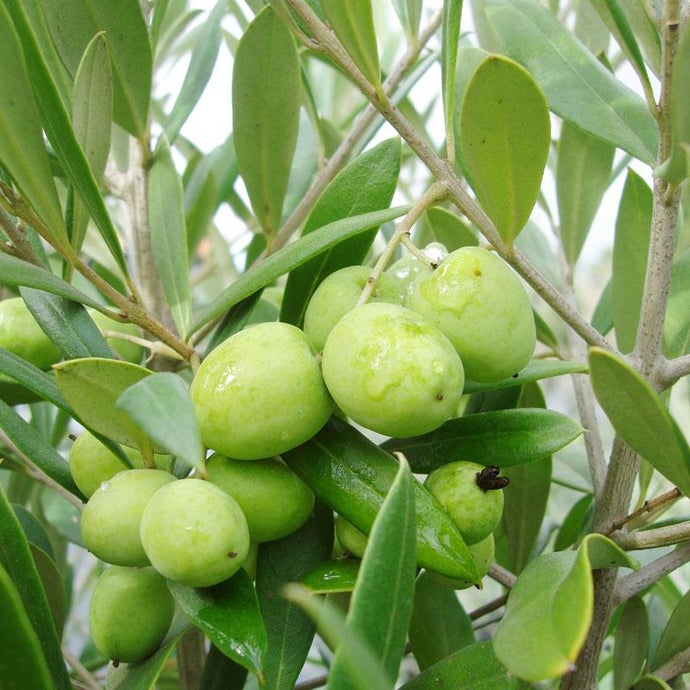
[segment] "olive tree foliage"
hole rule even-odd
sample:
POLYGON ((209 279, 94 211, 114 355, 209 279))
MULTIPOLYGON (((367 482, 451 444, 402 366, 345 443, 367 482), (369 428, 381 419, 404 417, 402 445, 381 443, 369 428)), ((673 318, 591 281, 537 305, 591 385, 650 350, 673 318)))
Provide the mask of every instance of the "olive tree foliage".
POLYGON ((63 358, 47 372, 1 349, 0 428, 0 686, 23 688, 346 688, 660 688, 687 687, 690 658, 689 545, 690 450, 686 437, 690 351, 690 226, 686 178, 690 171, 690 3, 686 0, 399 0, 338 2, 331 0, 221 0, 201 11, 184 0, 1 1, 0 6, 0 283, 5 297, 20 294, 63 358), (372 272, 362 300, 393 260, 419 251, 433 241, 451 250, 476 244, 492 249, 518 272, 531 296, 539 339, 533 360, 513 378, 490 384, 466 381, 462 415, 418 439, 373 439, 339 418, 284 458, 318 496, 312 517, 296 533, 259 546, 254 580, 244 572, 209 590, 170 584, 179 612, 161 648, 142 663, 114 665, 95 651, 84 623, 84 607, 101 564, 84 550, 77 524, 85 503, 66 462, 74 433, 89 428, 115 451, 137 447, 150 465, 154 450, 174 455, 176 476, 204 472, 204 452, 187 389, 194 372, 213 347, 250 323, 279 320, 301 326, 307 301, 323 278, 343 266, 366 264, 372 272), (415 478, 458 458, 501 467, 508 479, 502 525, 496 530, 496 561, 481 589, 454 591, 427 574, 426 569, 473 574, 465 545, 445 538, 438 511, 414 509, 430 500, 415 478), (232 123, 207 116, 224 140, 210 152, 200 149, 187 122, 200 103, 217 60, 230 54, 233 69, 221 95, 232 108, 232 123), (371 531, 363 562, 334 557, 334 511, 371 531), (111 347, 119 336, 147 350, 139 364, 123 361, 111 347), (176 93, 161 95, 160 81, 174 65, 185 73, 176 93), (106 341, 92 319, 98 311, 111 319, 106 341), (137 335, 117 333, 122 322, 138 327, 137 335))

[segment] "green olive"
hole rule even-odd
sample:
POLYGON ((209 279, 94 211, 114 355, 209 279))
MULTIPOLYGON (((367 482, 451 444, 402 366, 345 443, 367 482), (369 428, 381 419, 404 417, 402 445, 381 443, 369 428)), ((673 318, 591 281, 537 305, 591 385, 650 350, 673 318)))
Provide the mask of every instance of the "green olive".
MULTIPOLYGON (((480 579, 486 576, 495 559, 495 541, 493 532, 482 540, 468 547, 474 561, 480 579)), ((432 571, 428 570, 430 576, 437 581, 453 589, 465 589, 475 585, 475 582, 448 577, 432 571)))
POLYGON ((208 587, 227 579, 240 569, 249 553, 250 542, 247 521, 240 507, 234 499, 218 487, 207 481, 194 478, 186 478, 163 487, 149 500, 141 520, 140 533, 143 547, 154 568, 164 576, 176 582, 193 587, 208 587))
POLYGON ((210 448, 225 456, 241 459, 260 459, 275 456, 306 441, 322 427, 333 410, 333 402, 324 384, 316 355, 303 332, 294 326, 279 322, 270 322, 251 326, 229 338, 213 350, 200 366, 191 386, 191 394, 204 443, 210 448))
POLYGON ((22 298, 16 297, 0 301, 0 347, 5 349, 21 357, 40 369, 46 369, 57 362, 62 358, 61 353, 40 327, 22 298))
POLYGON ((87 549, 100 559, 108 563, 125 566, 143 566, 149 564, 149 560, 143 548, 139 534, 140 523, 146 506, 154 494, 164 485, 176 482, 175 476, 162 470, 146 469, 132 469, 120 472, 101 484, 89 500, 82 514, 80 523, 82 536, 87 549))
POLYGON ((364 554, 368 541, 368 536, 343 517, 338 514, 335 519, 335 527, 336 535, 341 546, 349 553, 358 558, 362 558, 364 554))
POLYGON ((89 611, 89 628, 96 648, 115 663, 136 663, 150 656, 160 647, 171 625, 174 612, 174 602, 165 580, 152 567, 134 568, 110 566, 99 578, 91 597, 89 611))
POLYGON ((498 477, 498 470, 496 466, 485 467, 477 463, 466 461, 456 461, 444 465, 432 471, 423 483, 444 507, 459 529, 467 545, 476 544, 489 536, 499 524, 502 515, 504 500, 502 489, 507 483, 507 478, 498 477))
POLYGON ((414 312, 399 305, 380 303, 367 303, 348 312, 331 331, 322 354, 322 369, 325 382, 336 403, 353 421, 373 431, 390 436, 408 437, 432 431, 457 413, 464 385, 463 365, 449 340, 435 327, 414 312))
POLYGON ((208 460, 206 467, 208 480, 218 486, 235 499, 246 516, 251 540, 255 542, 263 542, 275 540, 290 534, 302 526, 311 513, 314 503, 314 495, 307 485, 289 468, 279 459, 273 458, 248 462, 229 458, 215 454, 208 460))

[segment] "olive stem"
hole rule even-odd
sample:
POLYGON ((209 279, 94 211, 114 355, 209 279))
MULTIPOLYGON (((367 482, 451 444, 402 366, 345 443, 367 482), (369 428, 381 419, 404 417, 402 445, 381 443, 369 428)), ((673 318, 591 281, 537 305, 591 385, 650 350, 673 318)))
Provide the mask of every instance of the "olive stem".
POLYGON ((620 547, 626 550, 637 550, 648 549, 671 545, 690 540, 690 522, 684 522, 679 524, 664 526, 631 533, 624 531, 615 531, 610 536, 620 547))
POLYGON ((444 184, 435 182, 412 207, 397 225, 394 232, 383 251, 380 255, 363 289, 356 306, 360 306, 366 303, 373 293, 381 276, 387 267, 398 245, 404 237, 409 235, 411 228, 425 210, 435 204, 446 196, 446 189, 444 184))

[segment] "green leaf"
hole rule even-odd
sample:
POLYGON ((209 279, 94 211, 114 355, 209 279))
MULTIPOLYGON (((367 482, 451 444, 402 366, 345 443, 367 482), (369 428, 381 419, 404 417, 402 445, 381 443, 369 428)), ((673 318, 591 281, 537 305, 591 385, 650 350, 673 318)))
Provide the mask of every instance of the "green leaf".
POLYGON ((638 44, 633 30, 624 11, 616 0, 590 0, 591 4, 616 40, 627 58, 632 64, 640 78, 645 81, 645 85, 651 92, 651 85, 642 53, 638 44))
POLYGON ((421 670, 428 668, 462 648, 474 644, 475 638, 471 620, 460 603, 456 591, 439 582, 424 571, 417 577, 414 598, 414 602, 409 631, 409 638, 414 656, 421 670))
POLYGON ((465 380, 464 393, 472 393, 509 388, 519 384, 532 383, 543 379, 571 374, 587 373, 587 366, 578 362, 570 361, 539 359, 532 359, 526 367, 519 372, 518 376, 513 376, 494 383, 479 383, 465 380))
POLYGON ((671 156, 655 171, 655 175, 663 178, 675 184, 679 184, 690 175, 690 119, 688 115, 690 108, 690 95, 686 86, 690 75, 690 26, 685 21, 685 27, 676 52, 673 65, 673 74, 671 82, 670 105, 672 144, 671 156))
POLYGON ((463 158, 469 173, 469 181, 484 209, 496 226, 503 240, 511 245, 528 220, 537 199, 550 145, 550 122, 547 104, 543 94, 529 72, 512 60, 502 56, 490 55, 476 69, 465 92, 460 113, 459 132, 463 158))
POLYGON ((218 649, 215 645, 211 644, 206 659, 201 680, 200 690, 243 690, 248 674, 247 669, 226 656, 218 649))
POLYGON ((649 668, 657 669, 678 653, 686 649, 690 644, 690 592, 686 592, 674 609, 663 632, 652 661, 649 668))
MULTIPOLYGON (((446 134, 447 140, 454 141, 454 119, 456 92, 456 78, 462 9, 463 5, 463 0, 444 0, 443 7, 441 63, 442 88, 446 134)), ((448 156, 452 159, 453 152, 447 151, 448 156)))
POLYGON ((646 63, 657 77, 662 73, 662 56, 661 41, 658 29, 653 22, 647 5, 631 0, 619 0, 619 5, 625 14, 640 48, 645 58, 646 63))
POLYGON ((633 350, 636 337, 647 266, 648 250, 651 232, 653 198, 652 191, 638 174, 629 170, 623 191, 616 220, 613 253, 613 268, 611 281, 613 318, 617 344, 621 351, 627 353, 633 350))
MULTIPOLYGON (((72 686, 63 659, 59 640, 47 600, 23 530, 6 498, 3 486, 0 483, 0 532, 3 536, 0 542, 0 565, 3 569, 3 575, 0 579, 0 589, 6 592, 6 576, 13 583, 16 591, 12 597, 15 610, 21 605, 35 635, 31 636, 40 645, 43 662, 38 661, 37 678, 42 683, 40 667, 46 665, 51 681, 51 690, 70 690, 72 686)), ((26 686, 16 686, 18 690, 22 687, 34 687, 30 684, 26 686)), ((6 610, 3 605, 3 619, 6 610)))
POLYGON ((20 292, 33 316, 60 351, 65 359, 72 359, 88 357, 99 357, 112 358, 112 352, 95 324, 82 305, 59 296, 30 288, 22 288, 20 292))
POLYGON ((562 550, 569 547, 579 540, 580 536, 585 533, 591 531, 588 526, 591 521, 591 512, 590 507, 594 498, 592 494, 586 494, 573 505, 570 510, 564 518, 554 544, 554 551, 562 550))
POLYGON ((85 425, 92 430, 129 447, 148 447, 147 439, 127 415, 116 410, 116 402, 122 392, 145 377, 151 376, 152 372, 138 365, 112 359, 98 358, 86 358, 63 362, 54 366, 58 386, 65 398, 85 425))
POLYGON ((353 690, 391 690, 392 686, 375 655, 361 638, 346 627, 342 612, 332 604, 315 596, 300 584, 292 583, 284 587, 283 594, 286 598, 298 605, 316 622, 320 635, 331 649, 337 649, 341 656, 342 662, 349 674, 349 687, 353 690))
POLYGON ((427 473, 444 464, 465 457, 485 465, 498 464, 503 468, 543 459, 565 446, 583 433, 582 428, 565 415, 554 411, 535 408, 515 409, 476 413, 450 420, 436 430, 421 436, 402 439, 388 439, 381 446, 390 452, 399 451, 403 453, 416 473, 427 473))
POLYGON ((359 571, 360 565, 359 559, 348 558, 341 559, 322 562, 302 577, 300 583, 316 594, 322 594, 350 592, 354 589, 359 571))
POLYGON ((505 53, 525 66, 532 74, 544 93, 551 109, 559 116, 593 135, 621 148, 642 161, 651 164, 656 160, 658 132, 655 121, 643 100, 608 71, 545 6, 532 0, 486 0, 485 7, 487 19, 505 53))
POLYGON ((662 679, 652 675, 646 674, 633 686, 631 690, 672 690, 671 686, 669 685, 662 679))
POLYGON ((0 273, 3 285, 16 287, 23 286, 35 288, 93 307, 100 306, 100 303, 45 269, 8 255, 0 253, 0 273))
POLYGON ((195 48, 192 52, 190 62, 177 98, 164 125, 165 135, 170 142, 174 142, 187 119, 194 109, 205 89, 213 71, 222 39, 222 27, 221 22, 227 11, 228 5, 227 0, 219 0, 208 15, 196 38, 195 48))
POLYGON ((254 19, 241 38, 236 53, 233 70, 232 90, 234 141, 240 173, 244 182, 256 217, 267 236, 273 237, 281 225, 282 209, 288 183, 291 163, 297 139, 301 91, 299 57, 292 35, 284 23, 272 8, 266 6, 254 19))
POLYGON ((343 219, 322 227, 290 244, 268 257, 262 262, 251 267, 236 281, 227 288, 202 310, 190 330, 193 333, 210 321, 220 315, 245 298, 271 283, 281 276, 313 257, 347 239, 369 229, 373 226, 395 219, 409 210, 409 205, 377 211, 343 219))
POLYGON ((62 575, 54 560, 42 549, 30 542, 30 550, 40 578, 52 616, 54 624, 60 638, 62 637, 68 610, 67 593, 62 575))
MULTIPOLYGON (((99 33, 89 42, 76 73, 72 103, 72 119, 75 135, 85 154, 86 158, 96 180, 101 181, 105 170, 110 149, 113 106, 113 93, 112 74, 107 41, 104 34, 99 33)), ((80 253, 90 216, 86 207, 81 198, 75 198, 70 240, 76 252, 80 253)))
POLYGON ((60 246, 68 244, 60 204, 42 135, 42 126, 20 40, 7 9, 3 3, 0 7, 0 162, 11 176, 20 192, 44 223, 50 235, 46 238, 60 246))
POLYGON ((649 632, 649 628, 646 604, 641 597, 632 597, 624 605, 616 628, 614 642, 613 663, 614 690, 628 690, 639 677, 646 660, 649 632))
POLYGON ((187 333, 191 316, 191 297, 189 281, 189 264, 182 181, 175 168, 167 138, 163 134, 158 142, 154 156, 154 162, 149 174, 149 223, 154 262, 156 266, 170 310, 179 333, 187 333))
POLYGON ((518 578, 509 596, 504 616, 498 626, 492 643, 497 657, 511 673, 521 679, 536 682, 558 677, 571 670, 587 634, 593 613, 593 587, 591 570, 616 565, 636 568, 636 563, 607 538, 597 534, 589 534, 583 541, 578 551, 564 551, 542 555, 530 562, 518 578))
POLYGON ((560 231, 566 258, 571 267, 575 265, 584 244, 610 178, 615 148, 608 143, 594 137, 566 121, 562 126, 558 147, 556 174, 557 195, 560 231))
POLYGON ((103 32, 107 37, 112 65, 114 96, 114 117, 117 124, 142 142, 146 141, 152 72, 152 54, 146 25, 139 2, 135 0, 122 0, 116 4, 103 0, 86 0, 82 2, 65 4, 59 0, 45 0, 43 4, 45 13, 54 41, 67 68, 74 75, 87 45, 96 34, 103 32))
POLYGON ((0 427, 13 444, 38 467, 48 476, 76 496, 82 495, 74 483, 69 469, 69 465, 55 449, 45 440, 40 432, 25 420, 11 407, 0 399, 0 427))
POLYGON ((263 668, 265 686, 274 690, 292 690, 304 665, 315 634, 315 626, 301 610, 280 596, 283 586, 289 582, 298 581, 321 562, 331 558, 334 535, 332 511, 317 503, 314 512, 305 525, 294 533, 276 541, 260 544, 257 566, 256 588, 268 638, 268 646, 263 668))
POLYGON ((177 603, 190 618, 224 654, 254 673, 260 675, 267 644, 266 631, 260 614, 257 597, 253 584, 245 571, 241 569, 231 579, 209 588, 197 589, 171 582, 167 583, 177 603))
MULTIPOLYGON (((375 655, 389 679, 392 687, 397 678, 411 616, 415 583, 416 549, 415 481, 405 460, 401 459, 397 474, 373 524, 346 620, 348 634, 359 637, 375 655)), ((329 688, 336 690, 349 688, 348 680, 352 672, 348 665, 348 654, 341 645, 336 651, 329 675, 329 688)))
POLYGON ((51 690, 53 684, 40 643, 14 584, 4 567, 0 566, 0 608, 3 612, 0 622, 0 665, 3 675, 3 690, 21 690, 28 687, 37 690, 51 690))
POLYGON ((424 215, 425 223, 417 231, 415 235, 415 242, 422 247, 433 242, 440 242, 450 252, 463 246, 476 246, 478 242, 476 235, 471 231, 459 216, 443 208, 436 207, 427 209, 424 215))
MULTIPOLYGON (((283 459, 310 487, 317 497, 355 525, 362 532, 368 534, 395 477, 398 465, 393 456, 380 448, 353 427, 333 417, 309 442, 283 454, 283 459)), ((417 563, 447 576, 477 582, 476 570, 471 556, 456 526, 427 489, 417 482, 414 487, 417 516, 417 563)))
MULTIPOLYGON (((66 109, 61 100, 48 68, 43 59, 35 37, 30 29, 23 5, 17 0, 5 0, 19 34, 26 58, 30 76, 41 114, 43 127, 68 178, 83 199, 111 252, 122 271, 126 273, 127 266, 114 225, 84 153, 76 137, 66 109)), ((92 33, 86 39, 78 54, 80 60, 85 45, 93 37, 92 33)), ((129 41, 129 29, 125 39, 129 41)), ((114 12, 119 12, 120 4, 114 12)))
POLYGON ((52 375, 42 371, 19 356, 0 347, 0 372, 19 382, 45 400, 70 413, 71 409, 59 390, 52 375))
MULTIPOLYGON (((401 161, 401 144, 398 138, 386 140, 361 154, 342 169, 326 188, 312 210, 302 232, 303 237, 324 226, 346 218, 389 208, 397 185, 401 161)), ((281 310, 281 320, 301 326, 308 301, 323 278, 340 268, 363 263, 375 237, 379 225, 374 225, 360 234, 345 240, 314 257, 291 271, 286 284, 281 310)))
POLYGON ((658 395, 644 379, 628 365, 610 353, 598 348, 591 348, 589 358, 592 386, 598 400, 617 433, 628 444, 685 494, 690 493, 690 449, 680 430, 658 395))
POLYGON ((399 690, 434 690, 438 688, 451 688, 455 690, 518 690, 519 686, 517 679, 512 678, 504 666, 496 659, 490 640, 479 644, 464 647, 438 662, 401 686, 399 690))
POLYGON ((379 89, 381 85, 378 50, 372 8, 372 0, 352 0, 345 2, 338 0, 321 0, 321 5, 331 27, 341 43, 367 81, 379 89))
POLYGON ((179 375, 168 372, 160 372, 145 377, 127 388, 116 400, 114 409, 124 414, 152 440, 156 448, 175 456, 190 466, 202 467, 204 460, 204 451, 188 386, 179 375))
POLYGON ((36 546, 55 562, 55 553, 46 530, 43 524, 30 510, 19 504, 13 503, 12 508, 22 528, 31 547, 36 546))
POLYGON ((108 690, 151 690, 156 686, 156 682, 168 663, 169 658, 174 651, 182 637, 191 627, 185 618, 175 622, 165 641, 154 654, 143 661, 135 664, 120 664, 115 668, 111 663, 108 668, 106 684, 108 690))

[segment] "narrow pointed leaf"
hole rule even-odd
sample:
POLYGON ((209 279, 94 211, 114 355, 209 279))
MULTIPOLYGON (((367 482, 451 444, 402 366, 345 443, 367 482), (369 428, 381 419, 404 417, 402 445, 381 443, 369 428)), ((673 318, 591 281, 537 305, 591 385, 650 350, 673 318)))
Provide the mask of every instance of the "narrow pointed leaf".
POLYGON ((4 489, 0 484, 0 532, 3 536, 0 542, 0 564, 15 587, 23 608, 36 636, 52 682, 51 688, 58 690, 68 690, 72 687, 62 655, 58 636, 47 600, 24 533, 6 497, 4 489))
POLYGON ((354 589, 359 571, 361 560, 353 558, 341 558, 341 559, 325 561, 301 578, 300 583, 314 593, 319 594, 350 592, 354 589))
POLYGON ((646 604, 641 597, 633 597, 625 603, 615 632, 613 661, 613 690, 627 690, 632 687, 639 676, 646 660, 649 634, 649 628, 646 604))
POLYGON ((95 324, 82 305, 59 296, 30 288, 21 288, 21 294, 34 317, 59 350, 65 359, 74 359, 88 357, 97 357, 112 358, 112 352, 95 324))
POLYGON ((571 267, 575 264, 586 239, 610 177, 615 149, 612 145, 594 137, 566 121, 562 126, 558 147, 556 178, 560 232, 566 257, 571 267))
POLYGON ((374 24, 371 0, 352 0, 345 2, 338 0, 321 0, 321 4, 328 20, 334 32, 356 65, 368 81, 375 86, 380 86, 380 71, 378 49, 374 24))
POLYGON ((617 433, 637 452, 686 495, 690 494, 690 449, 676 423, 657 394, 645 380, 627 364, 609 353, 597 348, 592 348, 589 357, 592 384, 597 398, 617 433))
POLYGON ((240 569, 238 573, 230 579, 215 586, 203 589, 196 589, 175 583, 169 581, 169 587, 176 601, 190 618, 224 654, 255 674, 260 674, 267 643, 266 633, 253 584, 244 570, 240 569))
POLYGON ((381 446, 388 451, 400 451, 406 456, 414 472, 427 473, 442 465, 465 457, 486 465, 497 464, 503 468, 543 459, 565 446, 583 433, 582 428, 565 415, 554 411, 536 408, 524 408, 476 413, 450 420, 436 430, 421 436, 404 439, 388 439, 381 446))
POLYGON ((428 209, 425 213, 425 223, 415 232, 415 242, 421 247, 433 242, 441 243, 450 252, 463 246, 476 246, 478 241, 476 236, 459 216, 443 208, 437 207, 428 209))
MULTIPOLYGON (((324 191, 309 216, 302 232, 304 236, 328 224, 350 217, 389 208, 397 185, 401 161, 401 144, 398 138, 386 140, 361 154, 342 169, 324 191)), ((369 230, 350 238, 309 260, 289 273, 281 308, 281 320, 301 326, 308 301, 318 285, 327 275, 342 267, 360 264, 364 261, 376 235, 378 224, 369 230)))
POLYGON ((557 376, 587 372, 587 368, 584 364, 572 361, 537 359, 532 359, 528 365, 516 375, 494 383, 479 383, 472 381, 465 381, 464 393, 473 393, 512 387, 520 383, 525 384, 557 376))
POLYGON ((670 107, 671 117, 672 149, 670 157, 660 168, 656 170, 655 174, 677 185, 690 175, 690 119, 688 115, 690 108, 690 95, 686 86, 690 75, 690 27, 686 21, 684 31, 675 55, 671 85, 670 107))
POLYGON ((23 385, 28 389, 57 407, 70 413, 71 409, 56 384, 54 376, 41 370, 17 355, 0 347, 0 371, 23 385))
POLYGON ((158 143, 154 156, 154 162, 149 174, 149 223, 154 260, 172 316, 179 333, 187 333, 191 316, 191 295, 189 283, 189 263, 182 181, 175 168, 167 138, 163 134, 158 143))
POLYGON ((147 439, 137 426, 133 424, 126 415, 117 411, 115 405, 120 394, 130 386, 144 378, 152 375, 151 371, 137 365, 112 359, 96 358, 88 358, 63 362, 55 366, 57 384, 65 398, 79 417, 90 429, 126 446, 133 447, 148 446, 147 439))
POLYGON ((662 57, 661 42, 659 31, 653 22, 646 5, 635 0, 618 0, 619 5, 623 11, 645 58, 645 62, 656 76, 660 76, 662 68, 662 57))
POLYGON ((12 408, 0 399, 0 427, 15 446, 48 476, 76 496, 81 496, 81 493, 75 485, 70 472, 68 463, 62 457, 43 437, 34 427, 27 422, 12 408))
POLYGON ((283 595, 291 601, 298 605, 316 622, 320 635, 332 649, 338 649, 345 669, 349 677, 349 687, 353 690, 391 690, 393 686, 389 681, 375 655, 361 638, 347 629, 342 612, 326 600, 319 599, 302 586, 292 582, 283 589, 283 595))
POLYGON ((426 669, 421 673, 400 687, 400 690, 434 690, 438 688, 451 688, 455 690, 518 690, 521 686, 516 678, 512 677, 496 657, 490 640, 479 644, 464 647, 426 669))
POLYGON ((656 676, 649 674, 645 674, 632 688, 632 690, 674 690, 664 680, 656 676))
POLYGON ((677 258, 673 265, 666 317, 664 324, 664 337, 665 353, 667 357, 676 357, 690 352, 690 312, 687 307, 690 290, 690 251, 687 250, 677 258))
MULTIPOLYGON (((411 617, 415 579, 416 557, 416 525, 414 479, 406 461, 402 459, 394 481, 373 524, 346 620, 348 633, 360 637, 375 654, 392 685, 397 678, 411 617)), ((337 649, 329 676, 329 689, 348 688, 348 671, 343 652, 337 649)))
POLYGON ((421 18, 422 0, 394 0, 394 8, 409 41, 413 42, 417 40, 421 18))
POLYGON ((268 285, 281 276, 313 257, 334 246, 343 240, 352 237, 377 225, 394 219, 404 214, 410 207, 404 206, 363 214, 331 223, 301 238, 268 257, 262 262, 253 266, 202 310, 190 330, 193 333, 214 318, 220 315, 245 298, 268 285))
POLYGON ((587 634, 593 613, 593 587, 591 569, 612 566, 636 567, 636 563, 607 538, 597 534, 586 536, 579 550, 546 554, 533 560, 520 575, 510 593, 504 616, 499 624, 493 642, 494 650, 498 659, 509 671, 520 679, 535 682, 556 678, 571 670, 587 634))
POLYGON ((123 0, 117 3, 112 3, 105 0, 87 0, 83 2, 65 3, 58 0, 48 0, 43 3, 45 13, 54 41, 67 68, 74 75, 87 45, 97 33, 104 32, 108 39, 112 64, 114 95, 114 120, 128 132, 144 143, 146 134, 151 87, 152 56, 148 32, 139 2, 135 0, 123 0))
POLYGON ((38 289, 93 307, 99 306, 98 302, 49 271, 6 254, 0 253, 0 280, 3 285, 18 287, 24 286, 38 289))
MULTIPOLYGON (((113 107, 113 95, 112 74, 106 38, 104 34, 97 34, 88 45, 79 66, 75 78, 72 106, 72 120, 76 137, 83 150, 87 160, 96 180, 100 181, 104 173, 110 148, 113 107)), ((90 217, 88 210, 81 198, 77 197, 74 202, 74 207, 70 241, 75 251, 80 252, 90 217)))
POLYGON ((611 283, 613 317, 617 344, 621 351, 627 353, 633 349, 637 332, 647 266, 648 250, 651 232, 653 196, 651 190, 638 174, 630 170, 625 183, 616 220, 613 253, 613 267, 611 283))
POLYGON ((532 0, 487 0, 485 7, 486 17, 504 52, 527 68, 540 86, 553 112, 591 134, 620 148, 646 163, 653 163, 656 158, 658 134, 656 124, 643 99, 622 83, 601 64, 545 6, 532 0))
MULTIPOLYGON (((36 40, 30 29, 22 3, 17 0, 7 0, 6 3, 19 34, 29 70, 29 74, 38 103, 44 129, 66 174, 82 198, 108 246, 109 250, 123 272, 127 272, 127 266, 114 225, 84 153, 76 137, 66 109, 62 102, 47 66, 43 60, 36 40)), ((84 45, 92 38, 90 34, 84 45)), ((79 53, 79 59, 83 52, 83 47, 79 53)))
POLYGON ((212 644, 207 654, 201 679, 200 690, 243 690, 248 676, 248 670, 221 652, 216 646, 212 644))
POLYGON ((271 7, 265 7, 255 18, 240 40, 234 62, 232 89, 233 115, 233 135, 240 173, 244 181, 256 217, 267 236, 274 236, 281 224, 282 210, 297 138, 301 93, 299 60, 294 39, 285 24, 271 7))
MULTIPOLYGON (((456 77, 459 45, 460 41, 460 30, 463 0, 444 0, 443 7, 441 60, 442 89, 447 142, 451 141, 454 147, 455 134, 454 129, 455 125, 454 118, 456 94, 456 77)), ((453 152, 447 151, 451 160, 453 152)))
MULTIPOLYGON (((321 431, 305 444, 283 454, 283 459, 310 487, 317 497, 368 535, 396 474, 398 464, 393 456, 380 448, 349 424, 332 418, 321 431)), ((455 524, 424 486, 417 481, 414 486, 417 517, 417 563, 440 573, 473 582, 478 580, 474 562, 455 524)))
POLYGON ((456 591, 438 581, 424 570, 416 580, 413 608, 409 631, 409 638, 414 656, 421 670, 428 668, 462 648, 474 644, 475 638, 471 620, 459 602, 456 591))
POLYGON ((49 165, 49 160, 43 140, 39 111, 35 100, 20 41, 7 8, 2 4, 0 8, 0 162, 14 180, 20 192, 42 220, 51 234, 48 239, 59 245, 68 243, 60 203, 49 165))
POLYGON ((485 59, 476 69, 465 92, 460 113, 459 132, 462 155, 469 173, 469 181, 482 205, 506 243, 511 245, 528 220, 538 196, 550 143, 550 122, 548 108, 543 94, 530 74, 513 60, 501 56, 493 55, 485 59))
POLYGON ((282 589, 287 583, 298 581, 318 565, 331 557, 334 537, 333 512, 317 502, 314 512, 307 522, 296 532, 282 539, 260 544, 257 565, 256 588, 268 638, 268 647, 263 668, 265 687, 277 690, 293 690, 311 647, 315 633, 315 625, 299 608, 282 597, 282 589))
POLYGON ((170 142, 174 142, 182 127, 194 109, 208 83, 215 65, 222 38, 222 30, 221 21, 227 10, 229 4, 224 0, 219 0, 209 14, 198 35, 191 59, 177 98, 164 126, 166 137, 170 142))
POLYGON ((3 687, 9 690, 24 688, 31 688, 37 690, 50 690, 53 686, 40 643, 14 584, 4 568, 0 564, 0 608, 3 612, 0 622, 0 665, 4 676, 3 687))
POLYGON ((637 73, 644 81, 647 87, 651 89, 650 83, 643 56, 632 28, 625 13, 617 0, 589 0, 601 19, 614 36, 626 57, 633 65, 637 73))
POLYGON ((159 372, 143 378, 129 387, 117 398, 114 409, 124 414, 150 438, 158 449, 175 456, 191 467, 200 466, 204 458, 203 448, 193 406, 187 385, 180 376, 169 372, 159 372))
POLYGON ((678 603, 674 609, 663 632, 650 667, 656 669, 668 661, 676 654, 690 646, 690 592, 687 592, 678 603))

